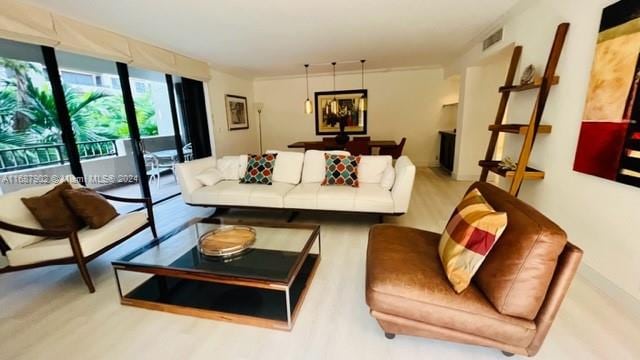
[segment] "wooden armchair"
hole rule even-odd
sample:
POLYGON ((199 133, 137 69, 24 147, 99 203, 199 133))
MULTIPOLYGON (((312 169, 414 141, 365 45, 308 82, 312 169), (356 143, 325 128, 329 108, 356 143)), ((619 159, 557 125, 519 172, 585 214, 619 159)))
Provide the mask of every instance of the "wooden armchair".
MULTIPOLYGON (((9 265, 0 269, 0 274, 51 265, 76 264, 85 283, 91 293, 96 291, 86 265, 89 262, 150 226, 153 237, 157 238, 151 198, 124 198, 102 193, 107 200, 130 203, 142 203, 146 208, 146 218, 143 212, 134 212, 120 215, 99 229, 90 229, 86 228, 71 232, 55 230, 37 229, 10 223, 0 220, 0 231, 40 237, 44 238, 34 243, 19 247, 15 246, 12 248, 7 241, 0 236, 0 253, 8 259, 9 265)), ((17 212, 24 209, 16 209, 17 212)))

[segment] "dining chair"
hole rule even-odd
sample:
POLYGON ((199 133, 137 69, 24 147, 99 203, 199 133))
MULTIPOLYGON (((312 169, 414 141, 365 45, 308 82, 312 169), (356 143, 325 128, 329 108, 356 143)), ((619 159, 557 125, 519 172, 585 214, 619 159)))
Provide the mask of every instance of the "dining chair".
POLYGON ((353 141, 367 141, 367 142, 371 141, 371 137, 369 136, 354 136, 353 139, 353 141))
POLYGON ((371 150, 369 145, 369 141, 356 140, 354 139, 353 141, 349 141, 346 145, 346 151, 348 151, 351 155, 355 156, 366 155, 371 155, 371 150))
POLYGON ((388 155, 392 156, 393 159, 398 159, 402 154, 404 146, 406 142, 406 137, 403 137, 399 144, 397 146, 388 148, 386 147, 381 148, 379 152, 379 155, 388 155))

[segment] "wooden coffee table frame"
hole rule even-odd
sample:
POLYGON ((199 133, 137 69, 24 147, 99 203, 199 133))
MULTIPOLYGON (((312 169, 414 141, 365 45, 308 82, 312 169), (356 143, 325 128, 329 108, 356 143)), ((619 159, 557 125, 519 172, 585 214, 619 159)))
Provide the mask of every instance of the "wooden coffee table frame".
POLYGON ((169 233, 144 245, 118 260, 112 262, 121 304, 185 315, 268 328, 290 331, 296 320, 307 292, 321 259, 321 238, 319 225, 284 223, 250 222, 221 220, 217 218, 196 218, 173 230, 169 233), (172 238, 189 227, 199 223, 237 225, 291 229, 306 229, 311 230, 311 234, 300 252, 285 281, 274 281, 214 274, 202 270, 177 268, 159 265, 131 262, 132 259, 172 238), (139 299, 131 296, 140 288, 151 281, 166 281, 166 279, 181 279, 196 282, 203 282, 241 288, 262 289, 266 292, 278 291, 284 294, 286 310, 286 321, 242 314, 139 299), (155 275, 128 292, 124 295, 120 281, 119 271, 124 271, 151 274, 155 275), (292 286, 303 287, 292 304, 292 286), (317 240, 318 246, 318 254, 309 254, 317 240), (304 266, 305 271, 301 272, 304 266))

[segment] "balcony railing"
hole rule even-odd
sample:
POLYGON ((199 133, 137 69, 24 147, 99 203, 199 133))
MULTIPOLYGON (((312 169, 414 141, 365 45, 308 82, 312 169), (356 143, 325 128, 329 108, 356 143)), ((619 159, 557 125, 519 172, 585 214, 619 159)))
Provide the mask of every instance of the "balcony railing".
MULTIPOLYGON (((48 144, 46 145, 37 145, 7 149, 0 150, 0 172, 7 172, 53 165, 62 165, 68 162, 68 158, 64 144, 48 144)), ((78 142, 77 145, 81 160, 110 156, 117 156, 118 152, 116 144, 116 140, 104 140, 102 141, 78 142)))

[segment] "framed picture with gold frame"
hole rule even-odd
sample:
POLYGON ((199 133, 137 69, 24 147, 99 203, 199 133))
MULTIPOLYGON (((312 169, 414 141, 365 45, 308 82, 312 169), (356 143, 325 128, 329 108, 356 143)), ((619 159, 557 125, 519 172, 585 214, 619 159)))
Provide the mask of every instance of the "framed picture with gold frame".
POLYGON ((367 109, 359 109, 360 99, 367 99, 368 94, 366 89, 358 89, 356 90, 348 90, 319 92, 315 92, 315 125, 316 135, 336 135, 340 133, 340 124, 333 122, 329 115, 331 110, 331 102, 335 97, 338 113, 345 117, 345 133, 352 134, 367 134, 367 109))

